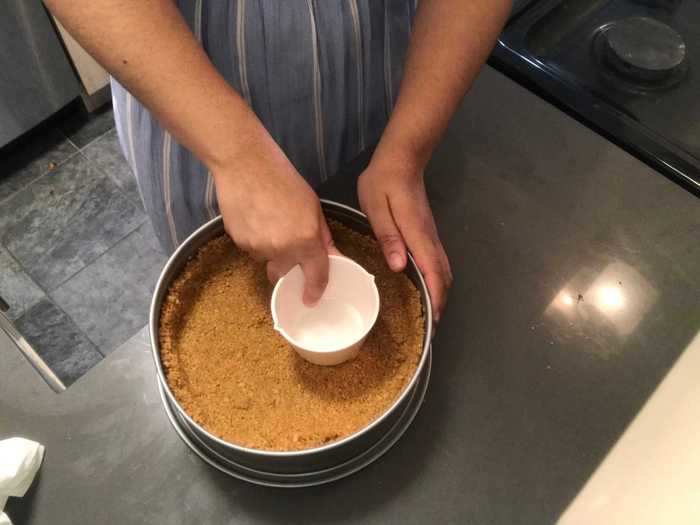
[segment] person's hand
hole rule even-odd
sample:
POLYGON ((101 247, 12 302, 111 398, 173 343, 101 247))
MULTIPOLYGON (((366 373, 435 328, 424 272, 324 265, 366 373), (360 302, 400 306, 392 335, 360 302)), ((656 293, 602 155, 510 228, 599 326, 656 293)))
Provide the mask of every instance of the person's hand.
POLYGON ((402 271, 407 263, 407 248, 410 250, 420 270, 425 277, 431 298, 435 321, 439 320, 447 299, 447 294, 453 279, 449 262, 439 237, 431 209, 426 194, 422 172, 409 167, 392 166, 375 163, 374 159, 358 180, 358 195, 362 210, 367 214, 374 232, 380 244, 389 267, 394 271, 402 271))
POLYGON ((213 173, 215 181, 218 201, 226 231, 237 246, 258 260, 267 261, 267 274, 271 282, 275 282, 297 264, 301 266, 305 279, 303 302, 310 306, 319 300, 327 284, 329 268, 328 253, 338 253, 333 246, 331 235, 321 209, 319 199, 276 144, 267 144, 262 152, 252 151, 236 161, 235 166, 225 166, 213 173))

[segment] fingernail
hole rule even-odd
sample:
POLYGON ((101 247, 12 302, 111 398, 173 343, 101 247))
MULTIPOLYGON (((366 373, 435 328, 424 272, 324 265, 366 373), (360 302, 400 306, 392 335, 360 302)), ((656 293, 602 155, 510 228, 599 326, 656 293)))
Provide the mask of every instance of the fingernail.
POLYGON ((403 262, 403 258, 402 257, 399 253, 395 252, 390 254, 389 259, 389 266, 390 264, 391 269, 396 271, 401 270, 403 262))

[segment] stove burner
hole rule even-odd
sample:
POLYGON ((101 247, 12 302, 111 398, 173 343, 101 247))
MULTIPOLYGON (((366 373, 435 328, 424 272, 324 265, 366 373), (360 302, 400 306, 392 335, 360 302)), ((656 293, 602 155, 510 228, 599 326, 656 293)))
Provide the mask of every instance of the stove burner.
POLYGON ((634 80, 645 82, 654 82, 668 80, 682 72, 686 56, 686 47, 681 35, 669 26, 656 20, 645 17, 631 17, 611 24, 602 32, 604 61, 618 73, 634 80))

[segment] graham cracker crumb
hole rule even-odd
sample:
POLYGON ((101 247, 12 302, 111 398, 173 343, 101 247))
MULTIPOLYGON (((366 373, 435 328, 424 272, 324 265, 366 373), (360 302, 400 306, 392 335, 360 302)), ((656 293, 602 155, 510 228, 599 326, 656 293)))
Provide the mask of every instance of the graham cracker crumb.
POLYGON ((408 384, 420 360, 424 335, 423 314, 419 292, 407 277, 389 271, 376 240, 331 221, 330 226, 338 249, 375 275, 381 302, 378 320, 356 359, 333 367, 316 366, 303 360, 274 329, 269 307, 272 288, 266 278, 265 267, 237 250, 225 234, 210 241, 195 254, 172 284, 164 301, 160 321, 161 356, 167 381, 178 402, 193 419, 213 434, 227 441, 254 449, 285 451, 308 449, 341 439, 365 427, 387 410, 408 384))

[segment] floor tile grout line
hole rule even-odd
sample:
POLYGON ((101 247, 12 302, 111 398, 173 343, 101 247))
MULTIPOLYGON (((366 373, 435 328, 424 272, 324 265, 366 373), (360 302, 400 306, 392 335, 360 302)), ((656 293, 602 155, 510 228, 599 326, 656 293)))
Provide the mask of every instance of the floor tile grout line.
POLYGON ((82 147, 78 146, 71 138, 66 135, 66 137, 71 143, 75 147, 80 151, 85 149, 105 136, 109 133, 116 129, 113 124, 110 128, 105 131, 94 137, 82 147))
POLYGON ((0 201, 0 205, 1 205, 7 202, 23 191, 27 189, 39 180, 57 171, 61 167, 76 156, 76 155, 80 154, 80 150, 71 142, 71 145, 76 149, 68 156, 56 164, 56 166, 52 169, 50 169, 33 178, 28 182, 12 193, 0 201))
POLYGON ((140 225, 117 241, 107 250, 66 279, 50 291, 41 284, 35 280, 25 267, 21 263, 8 247, 1 243, 0 244, 7 252, 10 258, 14 261, 41 292, 43 292, 44 296, 28 308, 24 309, 14 320, 11 320, 13 323, 21 317, 34 306, 44 299, 49 300, 55 307, 59 309, 69 318, 76 328, 95 348, 103 358, 107 355, 102 350, 79 326, 75 319, 69 313, 64 310, 56 300, 53 294, 58 288, 72 278, 76 276, 107 253, 141 227, 145 223, 141 223, 140 225))
MULTIPOLYGON (((50 290, 35 280, 26 267, 21 263, 10 249, 2 243, 0 244, 7 251, 10 258, 17 264, 19 268, 44 296, 28 308, 23 309, 17 320, 25 315, 28 311, 42 300, 46 300, 64 315, 72 324, 74 329, 79 333, 91 344, 102 360, 108 355, 87 333, 82 330, 76 321, 57 301, 55 297, 55 291, 110 252, 131 236, 149 220, 146 214, 144 219, 118 239, 106 250, 93 259, 86 261, 83 267, 54 286, 50 290)), ((115 185, 117 190, 128 202, 137 207, 138 211, 142 211, 139 205, 140 201, 134 202, 133 198, 123 189, 112 173, 99 167, 95 161, 86 153, 87 149, 114 131, 116 127, 113 126, 93 138, 81 147, 76 144, 66 133, 59 129, 59 133, 64 137, 73 150, 52 169, 41 173, 3 199, 0 203, 8 201, 44 177, 54 172, 61 166, 74 158, 78 155, 100 174, 107 177, 115 185)), ((127 338, 127 340, 140 332, 149 323, 146 323, 127 338)))
MULTIPOLYGON (((41 284, 37 282, 15 255, 4 243, 0 242, 0 246, 6 251, 10 259, 15 262, 20 269, 35 286, 47 297, 48 293, 41 284)), ((12 322, 22 316, 29 309, 42 300, 40 298, 37 302, 22 310, 20 314, 13 320, 11 319, 12 322)))
MULTIPOLYGON (((68 217, 69 221, 74 217, 79 214, 84 207, 88 203, 84 199, 80 204, 78 208, 68 217)), ((71 276, 76 274, 80 272, 84 268, 81 268, 62 281, 57 285, 52 289, 54 289, 61 285, 62 283, 71 278, 71 276)), ((99 254, 93 259, 91 259, 87 262, 83 261, 85 267, 91 264, 95 260, 99 258, 103 254, 99 254)), ((119 243, 124 237, 130 233, 129 231, 126 235, 121 237, 115 241, 115 244, 119 243)), ((87 158, 83 155, 80 156, 89 163, 87 164, 91 164, 87 158)), ((98 171, 103 177, 105 176, 102 172, 98 170, 98 171)), ((101 253, 104 253, 110 249, 108 249, 101 253)))
POLYGON ((88 334, 83 331, 72 316, 71 316, 57 303, 53 297, 49 293, 48 297, 52 304, 64 314, 73 324, 75 328, 94 348, 103 360, 106 356, 101 350, 99 346, 90 338, 88 334))
POLYGON ((61 132, 68 142, 79 152, 80 152, 81 148, 76 145, 69 137, 69 136, 62 131, 61 132))
POLYGON ((143 220, 136 226, 114 242, 114 243, 103 252, 99 254, 95 257, 86 261, 83 267, 71 274, 54 286, 52 287, 51 292, 46 292, 49 293, 54 292, 68 281, 82 272, 91 265, 96 262, 109 252, 142 226, 148 221, 148 217, 146 215, 143 220))
POLYGON ((11 250, 8 246, 3 243, 0 243, 5 250, 7 251, 10 256, 10 258, 14 260, 22 270, 39 289, 46 295, 48 295, 47 290, 38 282, 34 278, 29 272, 28 270, 11 250))
MULTIPOLYGON (((43 285, 36 281, 29 271, 17 258, 10 248, 3 243, 0 243, 10 257, 27 277, 44 295, 39 301, 22 310, 15 320, 20 319, 42 300, 46 300, 58 310, 73 324, 73 328, 89 342, 100 357, 100 360, 104 359, 107 355, 91 337, 81 329, 75 319, 69 314, 62 307, 56 300, 53 293, 61 286, 80 273, 108 253, 145 224, 149 217, 145 216, 137 225, 121 237, 106 250, 93 259, 86 262, 83 268, 75 272, 55 286, 50 291, 43 285)), ((89 156, 85 154, 84 150, 104 137, 115 129, 113 124, 109 129, 98 135, 84 145, 80 147, 60 129, 58 131, 74 149, 70 154, 57 163, 54 168, 41 173, 0 201, 0 204, 5 203, 44 177, 54 172, 60 167, 78 155, 87 162, 99 173, 109 178, 115 185, 119 193, 130 203, 134 205, 132 198, 123 190, 111 174, 107 173, 96 164, 89 156)), ((140 327, 136 334, 144 327, 140 327)))
MULTIPOLYGON (((133 200, 133 196, 129 195, 120 185, 114 176, 109 172, 104 170, 97 165, 93 159, 86 154, 83 147, 78 153, 90 163, 97 171, 106 176, 116 185, 118 191, 131 203, 136 205, 141 210, 145 212, 144 205, 140 197, 140 192, 139 197, 136 201, 133 200)), ((124 158, 126 164, 135 180, 135 177, 131 168, 124 158)))
POLYGON ((105 353, 102 348, 98 345, 80 328, 78 324, 72 316, 62 308, 53 295, 55 291, 74 277, 75 277, 85 270, 91 265, 96 262, 137 231, 145 222, 124 236, 99 256, 75 273, 70 277, 57 286, 50 292, 45 292, 55 306, 59 307, 78 329, 95 347, 100 354, 105 357, 120 345, 118 345, 109 352, 105 353))
MULTIPOLYGON (((83 159, 90 164, 90 166, 103 176, 108 178, 115 186, 120 195, 125 198, 128 203, 137 208, 137 211, 143 213, 144 217, 135 227, 127 232, 121 237, 115 241, 115 243, 106 250, 92 259, 87 260, 84 266, 61 281, 52 287, 53 291, 75 276, 101 257, 143 225, 149 219, 145 213, 132 199, 115 181, 113 177, 106 173, 95 164, 93 160, 79 150, 70 156, 72 158, 79 154, 83 159)), ((19 260, 9 247, 3 243, 2 245, 19 265, 24 272, 31 280, 35 282, 44 293, 48 294, 49 292, 44 286, 39 284, 37 280, 33 277, 28 268, 21 264, 19 260)), ((11 198, 28 187, 39 179, 56 170, 54 170, 39 177, 25 187, 12 194, 11 198)))
MULTIPOLYGON (((47 293, 45 300, 49 302, 58 310, 60 310, 73 325, 76 331, 82 335, 93 347, 98 354, 104 359, 106 356, 100 349, 98 345, 82 330, 76 322, 55 300, 51 295, 47 293)), ((27 312, 23 313, 23 317, 24 316, 27 312)), ((14 320, 12 324, 15 324, 14 320)))
MULTIPOLYGON (((86 148, 112 131, 116 129, 114 123, 110 128, 92 139, 82 147, 80 147, 59 127, 52 128, 61 136, 76 150, 59 162, 56 165, 53 169, 48 169, 35 177, 15 191, 1 200, 0 201, 0 205, 8 201, 18 194, 26 189, 41 178, 56 171, 61 166, 80 153, 86 148)), ((83 154, 84 159, 88 157, 83 154)))
MULTIPOLYGON (((54 292, 64 284, 82 272, 132 235, 148 221, 148 217, 144 214, 143 220, 134 227, 118 239, 106 250, 93 259, 86 261, 84 266, 54 286, 50 290, 35 279, 29 271, 18 259, 11 249, 3 243, 1 244, 11 258, 44 295, 44 299, 48 300, 57 308, 61 310, 73 324, 77 331, 86 338, 103 358, 107 355, 79 326, 75 319, 62 308, 55 298, 54 292)), ((71 157, 71 158, 78 154, 89 163, 100 174, 107 177, 114 183, 114 179, 96 166, 92 160, 78 149, 71 157)), ((130 198, 123 192, 115 182, 115 187, 129 203, 133 204, 130 198)), ((35 303, 28 309, 24 309, 17 319, 21 317, 36 304, 42 299, 35 303)))
POLYGON ((68 276, 50 289, 49 289, 37 281, 30 272, 30 270, 23 265, 12 251, 7 245, 0 243, 6 251, 10 254, 11 258, 15 261, 27 276, 47 295, 49 295, 68 281, 79 274, 88 267, 110 251, 146 223, 149 217, 144 217, 144 219, 137 225, 117 240, 109 248, 92 259, 88 259, 84 266, 68 276))

